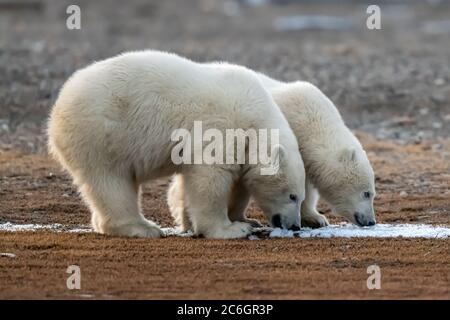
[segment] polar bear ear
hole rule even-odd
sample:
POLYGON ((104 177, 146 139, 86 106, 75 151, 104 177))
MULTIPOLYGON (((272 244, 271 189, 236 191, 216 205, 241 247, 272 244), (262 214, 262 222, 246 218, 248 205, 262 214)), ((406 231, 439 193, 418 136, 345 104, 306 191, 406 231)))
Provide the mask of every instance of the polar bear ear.
POLYGON ((271 157, 271 164, 277 166, 277 167, 285 161, 286 156, 286 152, 283 146, 279 144, 277 144, 272 148, 271 157))
POLYGON ((352 148, 345 148, 345 149, 341 151, 340 157, 340 161, 345 162, 351 162, 355 161, 357 156, 356 153, 356 149, 352 148))

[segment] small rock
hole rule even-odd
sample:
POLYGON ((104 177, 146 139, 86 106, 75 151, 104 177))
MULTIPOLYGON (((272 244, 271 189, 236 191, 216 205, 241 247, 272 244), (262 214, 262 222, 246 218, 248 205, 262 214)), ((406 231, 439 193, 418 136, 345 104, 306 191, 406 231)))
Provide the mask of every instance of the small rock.
POLYGON ((422 136, 418 135, 413 138, 413 143, 416 144, 421 144, 423 140, 422 136))
POLYGON ((408 193, 405 191, 401 191, 400 193, 400 197, 404 198, 408 196, 408 193))
POLYGON ((4 257, 15 258, 16 256, 15 254, 11 253, 0 253, 0 257, 4 257))

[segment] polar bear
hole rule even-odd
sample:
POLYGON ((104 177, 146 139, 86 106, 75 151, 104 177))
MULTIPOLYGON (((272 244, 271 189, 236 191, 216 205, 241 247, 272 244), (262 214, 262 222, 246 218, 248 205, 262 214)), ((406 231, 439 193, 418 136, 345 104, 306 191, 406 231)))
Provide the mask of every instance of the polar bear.
MULTIPOLYGON (((185 204, 196 234, 211 238, 241 238, 250 234, 251 226, 248 222, 230 221, 227 214, 228 200, 232 185, 238 180, 252 195, 270 220, 293 229, 299 229, 301 202, 304 198, 305 173, 296 138, 279 108, 264 88, 254 72, 243 67, 232 65, 220 69, 194 62, 174 54, 149 50, 123 54, 91 65, 77 72, 65 83, 51 112, 48 125, 49 151, 72 176, 92 214, 92 223, 95 230, 103 234, 145 237, 159 237, 164 234, 158 225, 144 218, 140 209, 140 185, 149 180, 178 173, 183 175, 185 204), (279 132, 279 144, 269 142, 267 148, 272 151, 270 165, 277 169, 271 174, 261 174, 267 163, 230 164, 174 163, 172 151, 176 143, 171 139, 174 132, 181 129, 191 132, 195 121, 200 121, 205 129, 212 128, 221 132, 229 128, 248 129, 273 129, 279 132)), ((180 153, 192 151, 182 149, 180 153)))
MULTIPOLYGON (((271 78, 261 73, 257 74, 264 86, 270 93, 285 115, 297 138, 306 171, 306 197, 301 207, 301 222, 302 226, 315 228, 329 225, 327 218, 318 212, 316 206, 320 195, 331 205, 333 214, 343 217, 358 226, 370 226, 376 223, 373 205, 375 194, 374 172, 365 152, 360 143, 345 124, 334 104, 315 86, 307 82, 298 81, 290 83, 285 83, 271 78)), ((188 215, 183 206, 183 177, 177 175, 173 179, 168 191, 168 204, 176 223, 184 230, 190 229, 190 223, 188 215)), ((241 186, 234 186, 240 191, 234 199, 230 200, 229 214, 232 221, 245 221, 245 210, 249 200, 248 192, 241 186)), ((223 64, 216 64, 216 67, 221 68, 223 64)))

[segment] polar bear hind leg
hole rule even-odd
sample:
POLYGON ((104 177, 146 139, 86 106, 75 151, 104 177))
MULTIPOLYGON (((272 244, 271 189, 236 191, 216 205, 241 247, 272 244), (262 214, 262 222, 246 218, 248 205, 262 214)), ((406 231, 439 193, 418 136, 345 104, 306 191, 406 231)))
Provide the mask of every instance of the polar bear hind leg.
POLYGON ((92 178, 83 181, 80 190, 83 197, 91 209, 92 215, 92 223, 95 231, 104 234, 135 237, 161 237, 163 234, 162 230, 154 222, 146 220, 140 212, 140 208, 139 204, 140 196, 139 187, 134 184, 131 178, 126 178, 107 174, 103 176, 92 175, 92 178))
POLYGON ((184 192, 184 183, 182 174, 174 175, 170 184, 167 195, 167 201, 171 215, 174 218, 175 224, 181 232, 186 232, 192 230, 192 226, 189 215, 185 207, 184 192))

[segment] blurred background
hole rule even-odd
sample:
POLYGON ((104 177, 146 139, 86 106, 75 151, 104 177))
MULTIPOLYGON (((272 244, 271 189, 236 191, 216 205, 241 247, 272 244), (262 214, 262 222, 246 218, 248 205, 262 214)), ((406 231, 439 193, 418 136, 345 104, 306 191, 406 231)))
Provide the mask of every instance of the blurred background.
POLYGON ((391 139, 401 144, 420 143, 425 139, 450 138, 450 1, 399 1, 349 1, 240 0, 172 0, 84 1, 0 0, 0 151, 18 148, 30 152, 45 152, 45 124, 46 118, 62 84, 75 70, 95 61, 129 50, 155 49, 175 52, 198 61, 223 60, 244 65, 283 80, 307 80, 320 87, 335 103, 350 127, 367 132, 381 139, 391 139), (66 27, 67 7, 75 3, 81 8, 81 30, 70 30, 66 27), (376 3, 381 9, 381 30, 370 30, 366 27, 367 7, 376 3))

